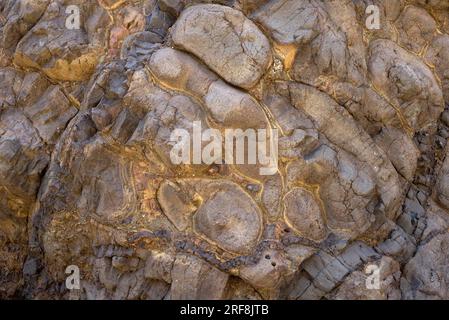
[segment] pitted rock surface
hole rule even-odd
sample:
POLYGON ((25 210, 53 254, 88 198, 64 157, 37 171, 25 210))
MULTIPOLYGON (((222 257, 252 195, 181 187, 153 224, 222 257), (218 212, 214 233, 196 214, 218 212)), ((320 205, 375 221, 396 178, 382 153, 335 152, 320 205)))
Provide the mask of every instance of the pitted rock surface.
POLYGON ((212 4, 193 6, 184 10, 173 27, 173 42, 181 48, 192 53, 201 59, 207 65, 224 79, 234 85, 245 88, 253 87, 265 72, 271 62, 271 50, 269 41, 253 22, 245 17, 241 12, 227 7, 212 4))

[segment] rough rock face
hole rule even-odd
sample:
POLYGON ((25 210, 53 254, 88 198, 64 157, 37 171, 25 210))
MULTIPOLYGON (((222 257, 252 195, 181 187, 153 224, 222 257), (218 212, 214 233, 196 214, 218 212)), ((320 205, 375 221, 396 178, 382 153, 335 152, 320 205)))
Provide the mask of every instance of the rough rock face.
MULTIPOLYGON (((0 298, 101 299, 449 299, 449 1, 325 0, 70 0, 2 0, 0 10, 0 298), (244 142, 241 149, 249 155, 233 163, 220 161, 229 154, 217 154, 210 141, 230 129, 239 130, 244 142), (278 153, 274 167, 250 159, 249 152, 257 141, 258 157, 264 148, 248 131, 268 132, 267 145, 276 142, 278 153), (172 161, 176 142, 171 134, 179 129, 188 136, 182 143, 194 160, 200 148, 200 161, 172 161), (71 287, 66 268, 79 270, 80 287, 71 287), (379 10, 379 28, 370 26, 369 4, 379 10), (209 135, 197 144, 198 122, 209 135)), ((238 158, 238 144, 231 151, 238 158)), ((219 150, 227 141, 219 140, 219 150)))
POLYGON ((255 85, 267 69, 271 61, 270 43, 266 37, 253 22, 244 16, 240 11, 219 5, 197 5, 185 9, 173 27, 173 41, 176 46, 195 55, 225 80, 239 87, 250 88, 255 85))

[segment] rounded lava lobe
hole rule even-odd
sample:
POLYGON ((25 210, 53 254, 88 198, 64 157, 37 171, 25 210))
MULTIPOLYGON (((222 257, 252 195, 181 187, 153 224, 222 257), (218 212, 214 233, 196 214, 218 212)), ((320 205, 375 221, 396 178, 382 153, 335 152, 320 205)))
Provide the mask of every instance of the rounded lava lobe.
POLYGON ((175 55, 173 50, 169 49, 162 49, 164 53, 163 55, 157 54, 152 55, 151 61, 151 65, 155 68, 154 72, 159 75, 162 74, 170 80, 175 81, 182 75, 182 66, 179 57, 175 55))
POLYGON ((224 6, 212 4, 192 6, 183 11, 173 28, 172 35, 175 45, 195 55, 224 79, 228 82, 236 86, 248 89, 256 84, 270 65, 272 60, 270 44, 266 37, 253 22, 246 18, 241 12, 224 6))
POLYGON ((257 241, 262 229, 262 221, 260 211, 252 199, 241 190, 237 190, 218 191, 215 193, 203 203, 194 216, 194 223, 196 231, 217 244, 221 248, 236 253, 249 253, 257 241))
POLYGON ((314 240, 322 240, 326 234, 326 229, 325 224, 321 215, 321 212, 319 204, 316 200, 314 195, 310 192, 301 188, 294 188, 285 196, 284 203, 285 211, 284 215, 286 220, 298 233, 307 238, 314 240))
POLYGON ((263 252, 258 262, 252 265, 248 265, 241 267, 239 271, 240 277, 256 288, 272 290, 279 287, 282 283, 283 276, 287 273, 288 268, 290 267, 289 262, 279 251, 269 249, 263 252))

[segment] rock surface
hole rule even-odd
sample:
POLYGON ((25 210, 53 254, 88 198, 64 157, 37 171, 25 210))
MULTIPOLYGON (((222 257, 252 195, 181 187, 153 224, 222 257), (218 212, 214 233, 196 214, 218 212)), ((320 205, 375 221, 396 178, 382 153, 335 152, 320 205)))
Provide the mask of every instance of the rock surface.
POLYGON ((221 5, 196 5, 184 10, 173 27, 172 35, 174 44, 198 57, 207 65, 225 80, 239 87, 249 88, 255 85, 268 68, 271 61, 271 50, 269 41, 253 22, 245 17, 241 12, 221 5))
POLYGON ((449 299, 449 18, 447 1, 191 0, 73 0, 5 0, 0 2, 0 251, 0 299, 449 299), (212 147, 214 138, 230 129, 241 129, 235 136, 247 138, 241 150, 250 152, 251 128, 270 133, 266 141, 278 143, 277 168, 248 162, 228 163, 212 147), (207 156, 208 161, 173 161, 173 148, 178 145, 172 134, 176 129, 188 134, 182 144, 193 158, 207 156), (80 289, 66 288, 67 266, 81 270, 80 289), (379 29, 368 28, 366 6, 376 4, 380 14, 379 29), (195 141, 198 121, 209 139, 195 141))

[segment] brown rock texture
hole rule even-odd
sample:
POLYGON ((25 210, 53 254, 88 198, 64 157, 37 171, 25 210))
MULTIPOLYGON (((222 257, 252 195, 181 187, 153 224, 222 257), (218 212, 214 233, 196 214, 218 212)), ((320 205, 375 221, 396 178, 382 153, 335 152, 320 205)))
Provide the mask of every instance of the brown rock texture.
MULTIPOLYGON (((449 299, 449 39, 449 0, 0 0, 0 299, 449 299), (185 130, 193 140, 198 120, 205 131, 222 133, 229 129, 278 129, 277 169, 265 176, 261 163, 173 163, 173 130, 185 130), (69 287, 67 267, 79 269, 79 287, 69 287), (378 27, 367 23, 378 12, 378 27)), ((243 150, 248 150, 252 140, 249 136, 243 150)))

